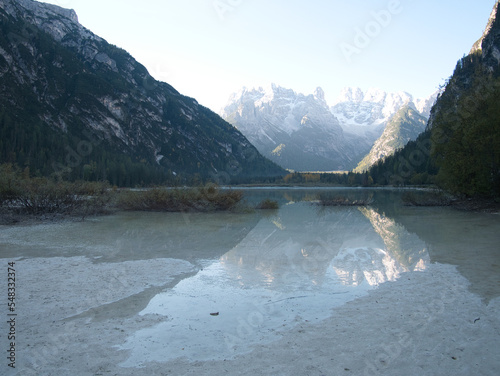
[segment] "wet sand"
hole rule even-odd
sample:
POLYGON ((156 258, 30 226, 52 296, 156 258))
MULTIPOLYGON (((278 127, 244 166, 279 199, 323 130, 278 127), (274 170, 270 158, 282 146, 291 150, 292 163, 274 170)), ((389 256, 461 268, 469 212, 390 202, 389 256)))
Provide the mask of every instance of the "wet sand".
MULTIPOLYGON (((107 264, 93 264, 83 257, 71 258, 30 259, 17 261, 19 279, 24 280, 19 289, 19 300, 30 303, 19 306, 17 351, 19 368, 6 374, 33 375, 221 375, 473 375, 497 375, 500 369, 498 342, 500 335, 500 297, 486 303, 468 289, 468 282, 453 266, 436 264, 430 265, 425 272, 405 273, 396 282, 387 282, 364 296, 331 310, 327 318, 314 323, 299 319, 277 333, 271 341, 249 347, 246 353, 214 361, 203 361, 182 357, 166 362, 153 361, 126 367, 120 366, 130 358, 130 350, 120 350, 131 333, 143 329, 154 329, 171 319, 167 316, 140 313, 156 293, 195 273, 197 269, 185 261, 163 259, 107 264)), ((212 320, 224 320, 224 311, 212 320)))
MULTIPOLYGON (((8 369, 6 356, 0 366, 0 375, 19 375, 279 375, 500 375, 498 344, 500 337, 500 295, 498 239, 500 224, 497 215, 466 213, 450 209, 404 208, 392 204, 397 196, 390 192, 377 192, 388 196, 386 206, 369 208, 319 208, 286 191, 279 211, 250 214, 199 214, 121 213, 88 221, 0 227, 0 266, 6 272, 8 262, 16 261, 16 369, 8 369)), ((1 319, 0 333, 8 333, 7 320, 1 319)), ((5 335, 0 345, 7 351, 5 335)), ((5 304, 1 315, 7 317, 5 304)))

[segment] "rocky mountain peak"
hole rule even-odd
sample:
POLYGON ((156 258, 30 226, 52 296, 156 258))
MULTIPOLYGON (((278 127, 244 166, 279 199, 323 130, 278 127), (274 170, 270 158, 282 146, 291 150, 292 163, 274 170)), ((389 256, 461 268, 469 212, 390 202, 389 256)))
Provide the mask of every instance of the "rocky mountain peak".
POLYGON ((273 84, 266 88, 250 89, 245 88, 232 95, 228 103, 221 113, 222 117, 231 123, 247 137, 257 148, 260 152, 283 167, 299 171, 321 170, 325 171, 334 170, 344 170, 352 167, 357 156, 353 151, 354 147, 344 137, 343 132, 336 118, 330 111, 325 99, 325 94, 322 88, 318 87, 313 94, 307 95, 273 84))
POLYGON ((365 133, 365 131, 370 131, 377 127, 383 126, 401 108, 406 105, 411 105, 423 116, 428 118, 430 114, 430 109, 437 97, 437 92, 427 98, 421 99, 416 99, 409 93, 402 91, 393 93, 389 93, 377 88, 371 88, 364 92, 359 88, 352 88, 348 87, 343 89, 340 94, 331 110, 340 122, 345 132, 360 133, 365 133))
POLYGON ((382 103, 386 100, 388 94, 384 91, 380 89, 375 88, 371 88, 366 91, 366 92, 363 97, 363 101, 367 102, 382 103))
POLYGON ((314 98, 315 99, 319 102, 325 104, 323 105, 327 105, 326 103, 324 90, 320 87, 317 87, 313 94, 314 98))
POLYGON ((58 15, 69 19, 73 22, 78 23, 78 18, 76 12, 72 9, 67 9, 56 5, 28 0, 0 0, 0 6, 5 9, 7 13, 13 16, 17 16, 20 10, 30 12, 39 17, 47 18, 51 15, 58 15))
POLYGON ((481 37, 473 46, 469 54, 473 54, 483 49, 483 43, 487 36, 491 34, 494 27, 494 26, 498 28, 497 22, 497 18, 500 1, 497 1, 491 13, 486 27, 481 37))
POLYGON ((361 89, 356 87, 357 88, 351 87, 346 87, 341 90, 341 92, 337 98, 335 102, 335 104, 341 103, 344 102, 359 102, 363 101, 364 95, 361 89))
MULTIPOLYGON (((474 64, 475 60, 490 72, 494 72, 500 66, 500 19, 498 16, 500 0, 497 0, 490 15, 487 25, 480 39, 472 46, 469 56, 463 58, 458 62, 457 67, 442 94, 433 107, 431 113, 427 128, 429 130, 433 129, 436 119, 443 110, 443 103, 449 101, 458 107, 458 101, 463 94, 471 86, 471 75, 467 71, 463 69, 464 64, 474 64)), ((487 84, 479 90, 486 92, 487 84)))
POLYGON ((411 140, 415 140, 425 129, 427 119, 420 115, 413 103, 408 103, 400 108, 389 120, 381 136, 375 142, 370 152, 359 164, 355 171, 358 172, 365 172, 375 163, 382 158, 392 155, 396 150, 403 147, 411 140))
POLYGON ((83 28, 79 23, 77 13, 72 9, 66 9, 52 4, 42 3, 31 0, 0 0, 0 5, 5 11, 9 15, 17 19, 22 18, 26 19, 35 24, 39 27, 53 36, 56 40, 61 41, 67 33, 75 29, 83 28))
POLYGON ((500 63, 500 19, 498 15, 500 1, 497 1, 489 18, 487 26, 483 35, 473 47, 470 53, 478 53, 481 51, 483 62, 492 72, 500 63))

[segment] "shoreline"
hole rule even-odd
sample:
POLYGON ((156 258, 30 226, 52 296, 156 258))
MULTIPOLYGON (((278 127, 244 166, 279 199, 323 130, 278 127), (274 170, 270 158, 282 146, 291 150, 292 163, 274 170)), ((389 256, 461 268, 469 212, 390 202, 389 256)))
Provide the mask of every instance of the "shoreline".
POLYGON ((427 217, 418 215, 420 210, 405 210, 400 224, 374 212, 370 217, 355 210, 333 210, 323 214, 304 204, 283 206, 278 218, 260 212, 254 220, 245 214, 238 217, 228 213, 186 216, 141 213, 148 221, 138 222, 136 213, 125 214, 121 221, 114 217, 55 226, 50 223, 30 228, 1 227, 5 248, 3 263, 15 262, 18 319, 16 329, 17 373, 8 374, 65 376, 70 373, 86 376, 108 375, 217 375, 221 374, 260 375, 422 375, 467 376, 472 374, 495 375, 500 367, 500 361, 495 352, 500 334, 500 298, 494 265, 498 259, 495 234, 498 224, 496 217, 458 213, 445 209, 430 210, 427 217), (355 299, 336 305, 336 299, 345 299, 341 293, 359 284, 355 299), (333 229, 340 234, 353 227, 352 235, 326 236, 333 229), (450 228, 434 225, 456 218, 457 223, 450 228), (415 236, 430 228, 429 238, 415 236), (282 278, 284 269, 294 271, 287 279, 282 278), (316 285, 330 288, 325 296, 316 285), (199 234, 190 241, 193 231, 199 234), (436 248, 429 254, 427 247, 436 248), (297 233, 304 226, 304 234, 297 233))
MULTIPOLYGON (((82 215, 76 215, 69 213, 54 213, 36 214, 23 213, 17 208, 0 207, 0 226, 15 226, 32 225, 40 223, 59 223, 67 221, 73 221, 78 222, 90 218, 97 218, 102 216, 111 215, 122 210, 116 207, 110 206, 105 213, 94 214, 82 217, 82 215)), ((298 185, 290 186, 257 185, 253 186, 222 186, 218 189, 222 191, 235 190, 267 190, 271 191, 280 190, 321 190, 328 189, 341 191, 342 190, 353 190, 357 191, 366 190, 391 190, 404 192, 407 191, 427 191, 432 192, 437 191, 433 188, 413 187, 371 187, 315 186, 302 186, 298 185)), ((449 203, 440 205, 428 204, 416 205, 422 207, 431 207, 435 206, 447 207, 462 211, 475 212, 493 214, 500 214, 500 203, 493 199, 477 198, 454 198, 449 203)))
POLYGON ((500 214, 500 202, 496 202, 496 201, 492 199, 490 200, 477 198, 475 199, 459 199, 450 206, 458 210, 475 212, 495 214, 500 214))
MULTIPOLYGON (((271 342, 250 346, 246 352, 226 359, 202 361, 193 358, 179 357, 167 362, 146 361, 133 367, 122 367, 131 354, 130 350, 119 350, 130 335, 139 330, 153 330, 172 318, 156 314, 139 315, 151 295, 160 289, 170 288, 196 271, 189 263, 163 259, 147 261, 147 267, 157 266, 131 280, 126 276, 145 261, 128 262, 115 264, 115 271, 104 265, 92 265, 83 258, 61 259, 21 260, 24 282, 20 291, 25 296, 34 296, 29 308, 25 305, 19 307, 25 319, 19 327, 18 360, 24 375, 49 374, 55 376, 65 376, 69 370, 83 376, 105 374, 129 376, 154 374, 199 375, 239 374, 244 375, 306 374, 317 375, 399 375, 404 374, 466 376, 473 374, 493 375, 500 367, 500 360, 496 355, 500 324, 500 297, 484 303, 481 298, 468 290, 469 282, 452 265, 432 264, 424 272, 404 273, 397 281, 384 283, 364 296, 332 309, 326 319, 313 323, 299 320, 296 325, 277 333, 271 342), (56 281, 68 279, 68 273, 77 274, 90 268, 94 277, 90 285, 78 283, 79 279, 70 277, 68 286, 62 286, 56 281), (81 299, 85 292, 94 290, 98 293, 94 298, 81 299), (60 266, 60 262, 73 264, 74 272, 60 266), (52 271, 51 279, 37 278, 46 274, 46 270, 52 271), (157 279, 160 272, 164 275, 161 284, 157 279), (59 286, 57 291, 51 290, 52 286, 59 286), (163 274, 166 267, 169 275, 163 274)), ((224 320, 223 314, 213 320, 224 320)))

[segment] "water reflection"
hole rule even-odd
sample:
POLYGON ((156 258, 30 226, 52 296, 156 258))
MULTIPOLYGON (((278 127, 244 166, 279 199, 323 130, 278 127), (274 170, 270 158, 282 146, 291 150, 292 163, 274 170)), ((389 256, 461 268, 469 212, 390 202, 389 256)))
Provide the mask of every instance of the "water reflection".
MULTIPOLYGON (((184 356, 190 359, 203 360, 228 358, 251 350, 253 346, 279 338, 283 332, 305 321, 313 322, 328 317, 332 309, 366 293, 384 282, 397 280, 405 273, 425 271, 430 262, 454 264, 471 283, 470 289, 487 300, 500 295, 498 234, 500 230, 500 216, 465 213, 443 208, 409 208, 401 206, 400 192, 384 190, 346 190, 275 189, 271 190, 252 190, 245 195, 251 205, 267 198, 279 201, 280 209, 276 211, 260 211, 250 214, 214 213, 206 214, 150 213, 123 213, 84 222, 22 227, 0 226, 0 258, 68 257, 85 256, 97 264, 114 264, 116 271, 124 261, 148 260, 173 258, 189 261, 201 269, 196 273, 180 277, 170 284, 162 284, 104 307, 100 305, 87 315, 89 320, 108 316, 134 317, 139 311, 141 315, 160 315, 162 323, 133 333, 120 348, 130 350, 130 357, 122 366, 134 366, 147 361, 165 361, 184 356), (373 197, 374 205, 364 208, 323 208, 314 204, 321 194, 349 196, 354 199, 373 197), (210 316, 214 312, 220 312, 220 316, 210 316)), ((123 277, 136 278, 129 273, 123 277)))
POLYGON ((329 317, 331 309, 364 294, 369 290, 386 281, 393 281, 406 272, 423 271, 430 261, 426 246, 415 234, 408 233, 404 227, 372 208, 321 208, 293 197, 283 198, 281 210, 266 212, 252 230, 233 248, 193 277, 183 280, 172 289, 154 297, 140 315, 154 314, 168 317, 169 321, 152 328, 139 331, 119 348, 131 350, 131 356, 122 366, 136 366, 145 361, 165 361, 178 357, 200 360, 223 359, 250 351, 255 345, 274 340, 283 332, 306 320, 312 322, 329 317), (210 316, 210 312, 220 312, 216 319, 210 316))
POLYGON ((344 285, 358 286, 365 281, 372 286, 397 279, 401 273, 410 271, 423 270, 429 262, 429 256, 425 245, 416 235, 408 233, 401 225, 369 208, 337 208, 318 210, 305 203, 290 203, 285 206, 273 217, 262 219, 256 227, 232 250, 221 257, 221 263, 228 274, 242 287, 251 288, 257 285, 280 290, 287 289, 291 286, 304 290, 323 285, 329 269, 333 268, 340 282, 344 285))
POLYGON ((470 282, 469 290, 482 297, 485 304, 496 297, 500 296, 500 249, 499 245, 500 235, 500 216, 493 214, 477 213, 460 211, 448 208, 405 208, 399 212, 390 214, 403 226, 428 244, 430 259, 432 263, 452 264, 457 266, 457 270, 470 282))
POLYGON ((217 259, 238 244, 259 221, 258 215, 225 213, 166 213, 123 212, 112 215, 90 219, 83 222, 64 222, 57 224, 47 224, 22 227, 22 231, 17 226, 0 226, 0 257, 10 258, 17 257, 33 258, 38 257, 68 257, 83 256, 91 259, 96 263, 117 263, 127 261, 166 258, 182 259, 197 264, 202 260, 210 260, 217 259))

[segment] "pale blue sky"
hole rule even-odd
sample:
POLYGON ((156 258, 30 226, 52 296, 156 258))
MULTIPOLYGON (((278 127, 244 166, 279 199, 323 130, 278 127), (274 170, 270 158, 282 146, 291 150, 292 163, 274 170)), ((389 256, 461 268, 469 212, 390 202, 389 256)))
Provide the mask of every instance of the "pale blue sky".
POLYGON ((328 102, 332 103, 344 86, 358 86, 364 90, 374 87, 389 91, 406 91, 417 97, 428 96, 451 75, 458 59, 469 52, 472 45, 482 34, 496 0, 143 0, 45 0, 47 2, 75 9, 79 17, 80 23, 109 42, 127 50, 140 62, 145 65, 154 77, 170 84, 183 94, 190 96, 217 112, 226 102, 230 94, 243 86, 249 87, 263 85, 273 82, 306 94, 312 93, 317 86, 323 87, 328 102))

